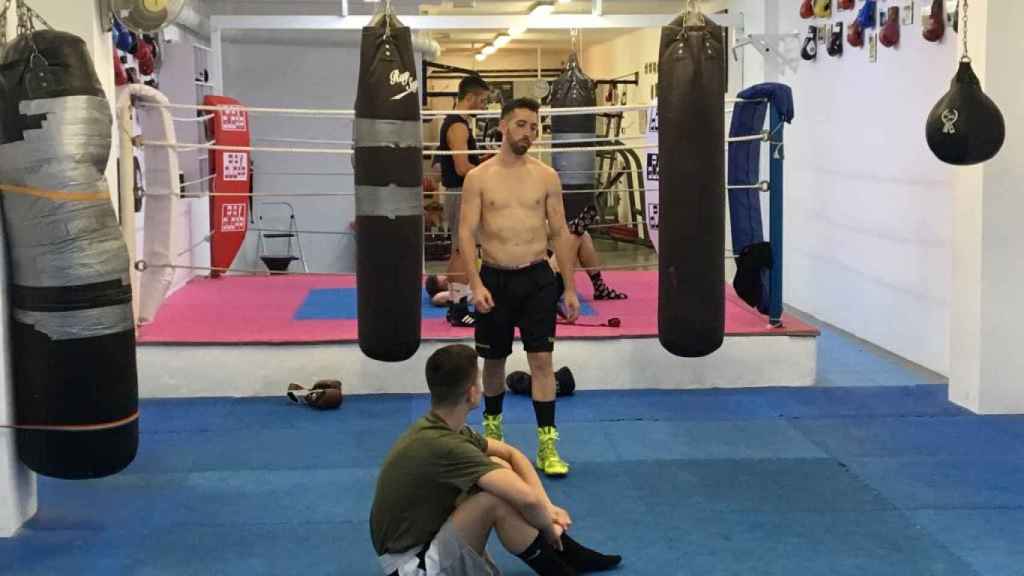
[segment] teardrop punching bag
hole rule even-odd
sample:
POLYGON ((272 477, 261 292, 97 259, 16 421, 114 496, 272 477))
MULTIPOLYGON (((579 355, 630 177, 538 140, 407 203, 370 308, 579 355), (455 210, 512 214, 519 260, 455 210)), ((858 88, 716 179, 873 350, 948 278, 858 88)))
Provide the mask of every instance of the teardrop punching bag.
POLYGON ((725 163, 722 148, 724 141, 724 96, 727 84, 723 29, 706 18, 700 27, 685 26, 685 14, 661 29, 658 92, 660 192, 659 273, 659 339, 666 350, 681 357, 699 357, 709 355, 720 347, 724 338, 725 163))
MULTIPOLYGON (((552 165, 559 174, 563 189, 566 219, 571 220, 577 216, 588 206, 593 204, 594 194, 578 192, 584 190, 594 190, 596 186, 595 157, 594 152, 553 152, 552 165)), ((595 82, 580 69, 576 53, 572 52, 563 74, 552 83, 550 102, 551 108, 595 107, 596 103, 595 82)), ((551 118, 553 149, 586 147, 586 143, 576 142, 558 143, 567 140, 594 140, 596 131, 596 116, 592 114, 576 115, 556 115, 551 118)))
POLYGON ((423 243, 422 165, 422 143, 419 90, 410 30, 389 12, 363 29, 359 78, 355 107, 354 152, 356 204, 358 310, 359 345, 365 355, 379 361, 398 362, 409 358, 418 350, 421 334, 421 306, 423 243))
POLYGON ((1000 109, 982 90, 979 79, 974 72, 969 59, 963 59, 949 90, 932 109, 926 124, 926 136, 929 147, 940 160, 949 164, 965 166, 988 161, 998 153, 1005 141, 1005 121, 1000 109))
POLYGON ((4 54, 3 75, 9 90, 2 111, 2 136, 0 146, 0 179, 7 248, 10 259, 8 292, 11 300, 11 336, 17 447, 20 459, 33 471, 48 476, 69 479, 95 478, 115 474, 133 462, 138 447, 138 392, 128 253, 111 201, 105 175, 111 143, 112 114, 83 39, 67 33, 43 29, 17 38, 4 54))

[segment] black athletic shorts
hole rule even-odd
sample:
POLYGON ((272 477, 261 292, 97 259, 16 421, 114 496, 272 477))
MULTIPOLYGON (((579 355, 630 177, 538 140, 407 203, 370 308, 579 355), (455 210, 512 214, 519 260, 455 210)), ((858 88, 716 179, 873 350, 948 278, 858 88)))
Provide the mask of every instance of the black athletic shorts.
POLYGON ((482 284, 491 292, 495 307, 487 314, 478 314, 475 326, 476 349, 479 355, 486 359, 503 359, 511 354, 515 327, 519 328, 524 349, 527 353, 552 352, 554 347, 557 303, 562 292, 558 275, 554 273, 547 261, 541 261, 523 268, 512 270, 494 267, 484 263, 479 271, 482 284))

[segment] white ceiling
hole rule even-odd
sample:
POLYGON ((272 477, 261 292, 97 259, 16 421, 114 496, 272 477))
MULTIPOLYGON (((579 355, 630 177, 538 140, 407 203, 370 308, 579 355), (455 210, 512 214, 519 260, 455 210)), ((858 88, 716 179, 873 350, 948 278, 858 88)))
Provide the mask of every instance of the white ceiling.
MULTIPOLYGON (((392 6, 398 14, 416 14, 448 16, 455 15, 525 15, 533 4, 533 0, 392 0, 392 6)), ((341 15, 342 0, 204 0, 213 15, 341 15)), ((603 14, 667 14, 681 11, 685 4, 684 0, 602 0, 603 14)), ((431 31, 431 36, 440 44, 445 52, 475 52, 495 38, 494 30, 431 31)), ((545 30, 541 31, 529 31, 506 46, 502 50, 570 49, 570 36, 567 30, 545 30)), ((622 29, 591 29, 583 31, 583 45, 612 39, 629 31, 622 29)), ((556 4, 556 13, 569 14, 592 13, 592 0, 574 0, 564 4, 556 4)), ((361 0, 348 0, 349 13, 355 15, 373 14, 381 3, 361 0)), ((701 0, 706 3, 721 3, 708 0, 701 0)))

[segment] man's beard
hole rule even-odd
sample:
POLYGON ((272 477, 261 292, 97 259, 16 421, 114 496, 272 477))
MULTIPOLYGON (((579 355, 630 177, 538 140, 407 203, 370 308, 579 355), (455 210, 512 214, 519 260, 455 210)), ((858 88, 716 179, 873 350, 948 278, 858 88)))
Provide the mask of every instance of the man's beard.
POLYGON ((526 154, 531 147, 531 143, 527 140, 510 143, 510 147, 513 153, 518 156, 522 156, 526 154))

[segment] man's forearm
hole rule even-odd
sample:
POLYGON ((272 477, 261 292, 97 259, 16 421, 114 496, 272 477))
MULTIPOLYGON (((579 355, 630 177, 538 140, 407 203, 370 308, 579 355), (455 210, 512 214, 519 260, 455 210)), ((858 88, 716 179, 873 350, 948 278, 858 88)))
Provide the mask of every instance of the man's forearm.
POLYGON ((554 242, 555 255, 559 266, 559 271, 563 278, 566 292, 575 291, 574 278, 574 274, 576 255, 573 250, 571 235, 567 229, 555 235, 554 242))
POLYGON ((480 281, 479 273, 477 269, 476 260, 476 249, 475 234, 471 233, 465 234, 460 231, 458 240, 460 253, 466 272, 466 280, 468 285, 472 287, 478 285, 480 281))
POLYGON ((517 450, 515 450, 512 459, 509 463, 515 473, 527 484, 537 492, 541 500, 548 506, 553 506, 537 473, 532 464, 527 457, 517 450))

